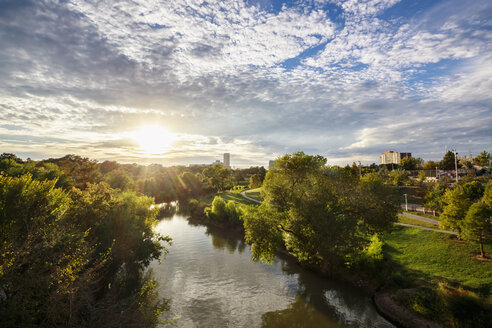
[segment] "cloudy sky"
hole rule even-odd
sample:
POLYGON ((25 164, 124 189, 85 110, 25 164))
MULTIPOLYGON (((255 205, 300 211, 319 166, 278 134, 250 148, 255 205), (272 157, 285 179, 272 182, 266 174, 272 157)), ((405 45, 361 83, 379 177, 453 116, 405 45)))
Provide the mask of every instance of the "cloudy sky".
POLYGON ((222 152, 230 152, 233 166, 265 165, 276 156, 300 150, 325 156, 330 164, 345 164, 357 160, 367 163, 378 162, 379 153, 388 150, 410 152, 427 160, 442 158, 445 148, 456 148, 461 155, 492 149, 492 3, 488 0, 376 0, 246 1, 148 0, 100 1, 96 0, 0 0, 0 152, 13 152, 24 158, 42 159, 71 153, 102 160, 109 159, 127 162, 174 164, 207 163, 220 158, 222 152))

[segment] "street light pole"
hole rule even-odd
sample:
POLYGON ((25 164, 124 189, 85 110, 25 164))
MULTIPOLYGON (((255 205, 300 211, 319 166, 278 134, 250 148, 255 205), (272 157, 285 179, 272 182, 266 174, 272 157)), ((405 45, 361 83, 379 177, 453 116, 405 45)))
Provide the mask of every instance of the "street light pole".
POLYGON ((361 163, 362 162, 358 161, 359 165, 359 173, 360 179, 362 175, 361 174, 361 163))
POLYGON ((453 151, 455 159, 455 172, 456 178, 456 182, 457 184, 459 180, 458 175, 457 159, 457 153, 455 149, 453 149, 453 151))
POLYGON ((405 198, 405 210, 408 211, 408 205, 407 198, 407 194, 406 193, 404 194, 405 198))

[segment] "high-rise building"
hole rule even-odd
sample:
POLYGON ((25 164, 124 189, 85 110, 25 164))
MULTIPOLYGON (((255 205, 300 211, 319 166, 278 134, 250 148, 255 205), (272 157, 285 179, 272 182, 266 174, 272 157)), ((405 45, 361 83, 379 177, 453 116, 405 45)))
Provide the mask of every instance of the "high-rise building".
POLYGON ((402 159, 406 157, 410 157, 413 155, 410 153, 403 153, 391 151, 387 151, 380 155, 380 164, 399 164, 401 160, 402 159))
POLYGON ((224 153, 223 156, 223 163, 224 167, 230 168, 230 153, 224 153))

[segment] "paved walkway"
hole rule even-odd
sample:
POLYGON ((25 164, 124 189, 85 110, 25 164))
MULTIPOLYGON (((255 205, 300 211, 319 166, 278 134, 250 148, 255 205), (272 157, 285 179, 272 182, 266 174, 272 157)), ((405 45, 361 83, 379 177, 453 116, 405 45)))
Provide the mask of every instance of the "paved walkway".
POLYGON ((437 225, 439 225, 439 221, 434 219, 432 219, 409 213, 403 212, 402 211, 401 215, 409 218, 418 220, 429 223, 437 225))
POLYGON ((261 204, 261 201, 259 201, 246 195, 246 191, 244 191, 240 194, 242 194, 242 196, 248 200, 252 201, 253 202, 261 204))
POLYGON ((394 223, 397 225, 403 226, 416 228, 420 229, 427 230, 435 231, 449 234, 458 235, 458 233, 456 232, 446 230, 442 230, 435 228, 429 228, 416 225, 407 224, 403 223, 394 223))

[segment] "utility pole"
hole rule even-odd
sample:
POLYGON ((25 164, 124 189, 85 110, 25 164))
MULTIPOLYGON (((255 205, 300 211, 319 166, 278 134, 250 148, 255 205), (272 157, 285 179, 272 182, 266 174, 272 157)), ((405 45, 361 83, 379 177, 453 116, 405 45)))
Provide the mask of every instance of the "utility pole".
POLYGON ((361 170, 361 163, 362 162, 358 161, 359 165, 359 173, 360 179, 362 177, 361 170))
POLYGON ((459 180, 458 175, 457 159, 457 153, 456 149, 453 149, 453 151, 455 159, 455 172, 456 178, 456 182, 457 184, 459 180))

